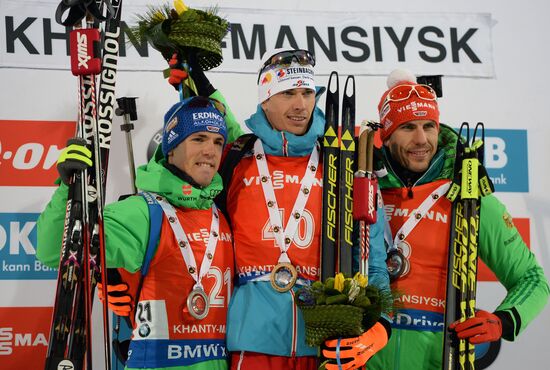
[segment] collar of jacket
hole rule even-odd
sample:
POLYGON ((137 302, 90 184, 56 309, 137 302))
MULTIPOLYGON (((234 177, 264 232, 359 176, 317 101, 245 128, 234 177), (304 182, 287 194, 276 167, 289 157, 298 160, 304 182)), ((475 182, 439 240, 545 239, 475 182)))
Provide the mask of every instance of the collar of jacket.
POLYGON ((137 171, 136 180, 136 186, 141 190, 154 192, 166 197, 171 204, 177 207, 183 207, 193 209, 207 209, 211 208, 215 197, 220 193, 223 188, 222 180, 220 175, 216 173, 210 185, 203 188, 194 187, 168 170, 164 165, 166 162, 159 145, 152 159, 145 165, 140 166, 137 171))
POLYGON ((323 112, 316 106, 314 110, 311 124, 309 129, 305 134, 300 136, 284 131, 279 131, 271 127, 259 103, 256 112, 248 119, 245 122, 247 126, 262 142, 266 154, 271 155, 295 157, 299 157, 311 154, 317 141, 324 133, 324 125, 325 121, 323 112))
MULTIPOLYGON (((438 139, 438 150, 432 159, 426 172, 417 180, 413 186, 425 184, 434 181, 442 179, 453 179, 454 165, 456 153, 456 143, 458 135, 452 128, 444 124, 440 124, 441 130, 438 139)), ((396 174, 392 168, 388 159, 385 147, 382 147, 380 159, 376 167, 378 169, 386 169, 387 174, 378 178, 381 189, 402 187, 406 186, 400 178, 396 174)))

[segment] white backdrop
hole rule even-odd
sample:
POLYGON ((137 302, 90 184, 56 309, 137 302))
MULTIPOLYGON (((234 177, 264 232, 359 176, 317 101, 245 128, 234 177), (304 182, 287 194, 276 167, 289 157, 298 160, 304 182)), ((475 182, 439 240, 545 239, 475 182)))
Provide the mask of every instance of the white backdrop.
MULTIPOLYGON (((481 19, 480 30, 472 40, 472 47, 482 55, 483 68, 468 62, 463 53, 459 64, 447 61, 440 63, 421 63, 416 56, 422 47, 412 42, 404 49, 410 64, 398 62, 389 52, 382 63, 374 63, 372 54, 362 70, 357 64, 337 65, 341 76, 352 71, 357 74, 357 120, 377 118, 376 106, 385 86, 385 73, 396 67, 417 67, 416 73, 453 75, 443 78, 443 97, 440 102, 442 121, 457 126, 463 121, 484 122, 487 130, 494 130, 494 136, 504 133, 508 163, 523 157, 526 161, 507 168, 509 178, 516 173, 528 173, 528 179, 519 179, 521 189, 501 187, 499 194, 514 218, 529 219, 531 247, 550 278, 550 235, 550 208, 548 162, 550 158, 550 127, 546 125, 546 110, 550 96, 548 66, 550 36, 545 27, 550 9, 549 2, 541 0, 514 2, 466 0, 459 2, 429 0, 383 2, 361 1, 280 0, 276 2, 254 2, 234 0, 218 2, 221 14, 245 24, 268 22, 261 14, 285 14, 285 23, 296 25, 308 19, 307 12, 311 12, 311 23, 318 17, 332 17, 345 23, 347 19, 358 19, 369 35, 366 42, 371 42, 372 28, 367 27, 369 19, 379 20, 381 27, 407 24, 423 26, 433 20, 433 24, 442 25, 441 17, 448 17, 451 26, 460 27, 461 13, 468 20, 474 15, 481 19), (520 142, 503 130, 521 130, 526 136, 528 145, 522 147, 520 142)), ((12 16, 16 28, 26 16, 39 18, 32 26, 40 29, 48 12, 56 32, 62 32, 53 19, 56 0, 27 1, 19 7, 12 0, 0 0, 0 121, 24 120, 37 121, 74 121, 76 117, 76 80, 68 70, 59 69, 61 41, 53 41, 54 56, 30 56, 19 41, 14 42, 15 52, 7 52, 7 17, 12 16), (32 65, 39 62, 45 64, 39 70, 32 65), (13 9, 22 9, 18 14, 13 13, 13 9)), ((176 93, 163 79, 160 72, 165 66, 157 52, 150 48, 151 57, 139 67, 135 51, 128 49, 128 57, 120 60, 120 71, 117 77, 117 96, 137 96, 138 120, 133 134, 136 164, 145 164, 147 146, 152 136, 160 127, 164 111, 179 98, 176 93)), ((499 356, 490 369, 546 369, 550 358, 547 348, 550 341, 550 306, 542 313, 515 343, 504 342, 499 356)), ((213 85, 224 93, 237 118, 242 122, 256 109, 256 69, 259 61, 235 61, 227 54, 231 49, 225 48, 225 58, 232 69, 221 67, 207 74, 213 85)), ((2 349, 10 339, 1 329, 5 324, 2 308, 17 307, 44 307, 53 305, 55 281, 51 279, 8 279, 0 274, 0 368, 4 368, 2 349)), ((55 188, 47 186, 0 186, 0 215, 40 213, 55 188)), ((116 117, 114 121, 107 201, 113 201, 121 194, 131 192, 124 137, 120 131, 121 117, 116 117)), ((478 288, 478 307, 493 310, 505 293, 499 283, 481 282, 478 288)), ((10 138, 0 137, 0 184, 17 171, 8 171, 9 158, 1 148, 10 138)), ((0 257, 8 261, 8 241, 12 241, 16 232, 0 225, 0 257)), ((132 11, 157 1, 133 0, 123 5, 123 19, 133 25, 132 11)), ((265 28, 267 41, 272 43, 278 28, 265 28)), ((325 70, 331 70, 335 64, 320 56, 320 66, 325 70)), ((200 7, 217 4, 210 1, 188 1, 188 5, 200 7)), ((496 171, 502 152, 497 144, 494 159, 496 171)), ((327 75, 317 77, 318 85, 326 84, 327 75)), ((429 53, 436 54, 435 49, 429 49, 429 53)))

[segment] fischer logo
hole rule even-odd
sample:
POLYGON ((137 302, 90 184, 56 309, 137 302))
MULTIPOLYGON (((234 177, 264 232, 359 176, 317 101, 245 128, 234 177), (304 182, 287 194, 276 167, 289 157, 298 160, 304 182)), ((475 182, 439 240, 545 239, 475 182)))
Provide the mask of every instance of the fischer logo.
POLYGON ((46 348, 48 344, 45 333, 24 333, 16 332, 13 327, 0 327, 0 356, 8 356, 13 354, 15 347, 42 347, 46 348))
POLYGON ((88 61, 91 60, 91 56, 88 55, 88 49, 87 36, 86 34, 81 32, 77 32, 77 41, 78 68, 81 68, 88 69, 88 61))
POLYGON ((335 241, 336 225, 336 196, 337 172, 336 164, 337 156, 330 154, 328 160, 328 167, 327 169, 329 182, 325 185, 329 187, 328 191, 327 202, 327 210, 326 219, 327 225, 324 229, 328 238, 332 241, 335 241))
MULTIPOLYGON (((286 184, 300 184, 301 181, 298 175, 290 175, 286 174, 281 170, 274 170, 271 178, 273 185, 273 189, 283 189, 286 184)), ((261 185, 261 176, 255 176, 247 178, 242 178, 246 186, 257 185, 261 185)), ((313 181, 313 186, 322 187, 322 179, 315 178, 313 181)))

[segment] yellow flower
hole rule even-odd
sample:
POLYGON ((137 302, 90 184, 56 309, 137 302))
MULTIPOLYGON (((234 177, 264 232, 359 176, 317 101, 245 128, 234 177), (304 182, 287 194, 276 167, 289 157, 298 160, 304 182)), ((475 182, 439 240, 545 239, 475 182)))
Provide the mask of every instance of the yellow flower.
POLYGON ((357 272, 353 279, 356 280, 360 287, 361 287, 365 288, 368 284, 368 278, 369 277, 365 276, 359 272, 357 272))
POLYGON ((344 273, 338 273, 335 277, 334 285, 334 289, 336 289, 341 292, 343 291, 345 278, 343 274, 344 273))
POLYGON ((188 8, 186 4, 185 4, 183 0, 174 0, 174 7, 177 13, 180 15, 184 12, 188 10, 188 8))

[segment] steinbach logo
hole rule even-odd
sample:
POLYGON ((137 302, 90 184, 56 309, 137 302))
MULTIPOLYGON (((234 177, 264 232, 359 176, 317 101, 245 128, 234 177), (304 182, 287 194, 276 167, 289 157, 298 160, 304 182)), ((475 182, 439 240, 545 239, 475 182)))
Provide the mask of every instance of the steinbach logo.
POLYGON ((66 146, 66 141, 75 134, 76 123, 68 121, 34 121, 0 120, 0 174, 0 186, 55 186, 54 182, 57 178, 56 162, 62 149, 66 146))
POLYGON ((52 311, 52 307, 4 307, 0 309, 0 364, 3 369, 40 369, 44 368, 46 353, 48 342, 49 328, 52 311))
POLYGON ((26 280, 41 279, 54 279, 58 276, 56 269, 50 268, 44 265, 36 259, 36 221, 39 215, 36 213, 0 213, 0 280, 11 280, 22 279, 26 280))

